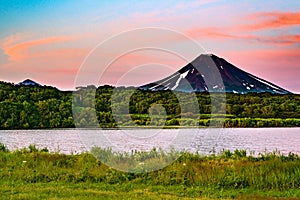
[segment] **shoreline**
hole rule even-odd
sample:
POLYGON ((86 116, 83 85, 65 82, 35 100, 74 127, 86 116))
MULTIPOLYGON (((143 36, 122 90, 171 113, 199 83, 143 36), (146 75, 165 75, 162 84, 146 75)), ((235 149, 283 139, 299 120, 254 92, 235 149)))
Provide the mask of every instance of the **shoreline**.
POLYGON ((77 127, 63 128, 40 128, 20 129, 0 129, 0 131, 12 131, 41 130, 134 130, 159 129, 208 129, 212 128, 225 129, 266 129, 270 128, 287 129, 300 128, 300 126, 281 126, 277 127, 272 126, 266 127, 227 127, 211 126, 207 127, 203 126, 202 127, 190 126, 169 126, 165 127, 149 126, 142 126, 138 127, 134 126, 124 126, 126 127, 118 128, 106 128, 98 127, 100 128, 90 127, 81 127, 75 128, 77 127))

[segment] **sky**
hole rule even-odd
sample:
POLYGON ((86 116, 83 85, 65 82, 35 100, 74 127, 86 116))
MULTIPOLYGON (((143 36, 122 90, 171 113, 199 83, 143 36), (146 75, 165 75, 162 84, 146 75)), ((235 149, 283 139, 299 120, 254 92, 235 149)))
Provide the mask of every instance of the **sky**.
MULTIPOLYGON (((266 1, 253 0, 249 1, 217 0, 187 1, 168 0, 164 1, 115 1, 105 1, 55 0, 51 1, 41 0, 1 0, 0 7, 0 80, 17 83, 29 78, 43 85, 51 85, 62 90, 71 90, 75 88, 79 72, 88 60, 95 70, 106 70, 99 79, 98 84, 115 84, 122 83, 130 85, 139 85, 160 79, 179 69, 185 65, 185 61, 165 51, 149 50, 131 52, 124 56, 117 55, 118 45, 102 51, 103 56, 110 54, 118 59, 109 68, 98 59, 90 59, 89 55, 102 43, 125 31, 153 27, 172 30, 184 35, 200 44, 206 52, 215 54, 242 69, 257 76, 295 93, 300 93, 300 1, 292 0, 278 1, 274 0, 266 1), (120 80, 131 73, 130 82, 120 80)), ((179 38, 157 37, 155 42, 160 42, 170 46, 184 47, 185 41, 179 38)), ((133 35, 130 40, 123 42, 130 44, 145 39, 140 35, 133 35)), ((89 79, 92 74, 86 74, 85 79, 89 79)))

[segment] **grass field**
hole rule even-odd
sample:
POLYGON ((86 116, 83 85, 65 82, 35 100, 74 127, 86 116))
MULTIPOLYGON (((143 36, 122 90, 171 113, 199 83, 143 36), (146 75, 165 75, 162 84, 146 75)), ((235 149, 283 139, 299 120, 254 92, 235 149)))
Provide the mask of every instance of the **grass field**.
MULTIPOLYGON (((224 151, 217 155, 205 156, 195 154, 185 153, 172 164, 160 170, 146 173, 131 173, 118 171, 107 166, 100 162, 88 152, 77 155, 68 155, 47 152, 47 149, 38 150, 32 145, 26 149, 10 152, 4 145, 0 145, 0 193, 1 199, 282 199, 300 199, 300 156, 291 153, 285 156, 276 152, 265 154, 255 157, 248 155, 244 150, 224 151)), ((156 152, 156 158, 161 158, 161 152, 156 152)), ((95 152, 110 153, 107 149, 100 151, 95 152)), ((133 158, 141 153, 132 153, 133 158)))

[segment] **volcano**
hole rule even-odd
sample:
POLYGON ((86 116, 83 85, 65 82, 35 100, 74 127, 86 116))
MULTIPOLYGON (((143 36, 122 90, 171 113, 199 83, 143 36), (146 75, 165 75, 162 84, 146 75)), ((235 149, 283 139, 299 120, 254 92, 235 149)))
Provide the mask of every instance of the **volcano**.
POLYGON ((292 93, 274 84, 256 76, 242 70, 228 62, 224 59, 212 54, 201 54, 201 55, 178 71, 171 75, 161 80, 141 86, 140 89, 154 91, 167 90, 171 90, 189 92, 223 92, 244 94, 252 92, 255 93, 260 93, 267 92, 275 94, 290 94, 292 93))
POLYGON ((17 84, 18 85, 33 86, 42 86, 40 84, 36 82, 29 79, 27 79, 17 84))

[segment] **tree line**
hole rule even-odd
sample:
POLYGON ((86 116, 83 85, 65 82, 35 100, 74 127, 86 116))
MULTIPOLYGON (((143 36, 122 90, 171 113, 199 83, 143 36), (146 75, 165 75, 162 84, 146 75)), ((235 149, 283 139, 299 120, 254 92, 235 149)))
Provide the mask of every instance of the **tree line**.
POLYGON ((224 94, 226 98, 219 94, 200 93, 190 94, 171 91, 146 91, 135 88, 115 88, 111 86, 101 86, 97 88, 94 86, 82 87, 75 92, 67 91, 61 91, 56 88, 47 86, 29 86, 15 85, 10 83, 0 82, 0 129, 26 129, 49 128, 68 128, 81 127, 89 127, 100 126, 104 128, 111 128, 123 126, 131 127, 136 125, 169 126, 209 126, 212 122, 219 121, 226 127, 281 127, 300 126, 300 95, 291 94, 287 95, 282 95, 266 93, 233 94, 231 93, 224 94))

